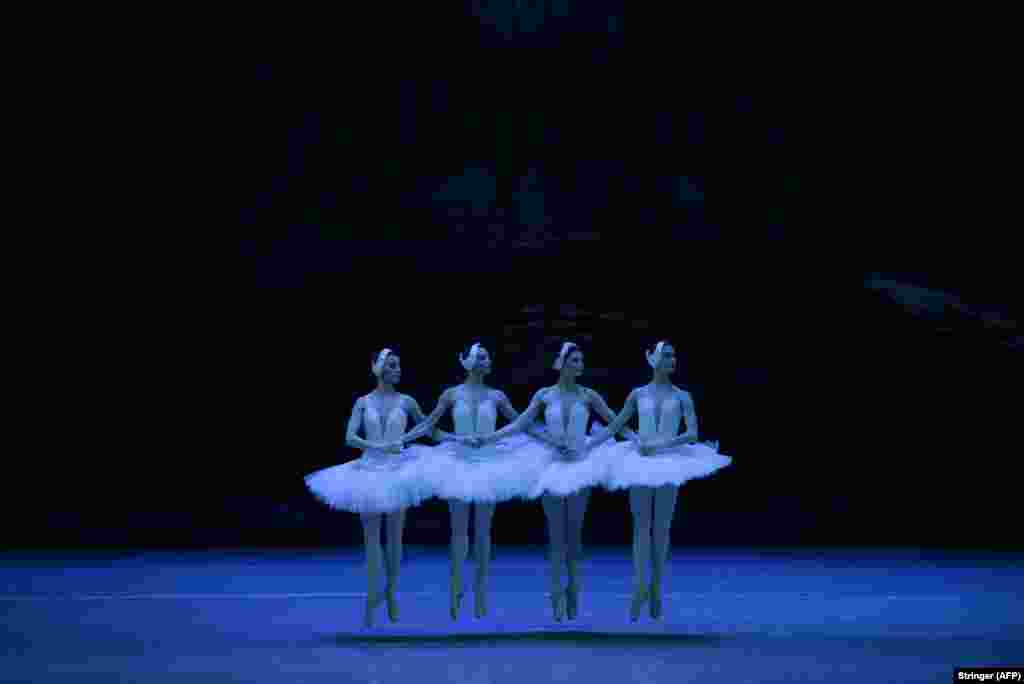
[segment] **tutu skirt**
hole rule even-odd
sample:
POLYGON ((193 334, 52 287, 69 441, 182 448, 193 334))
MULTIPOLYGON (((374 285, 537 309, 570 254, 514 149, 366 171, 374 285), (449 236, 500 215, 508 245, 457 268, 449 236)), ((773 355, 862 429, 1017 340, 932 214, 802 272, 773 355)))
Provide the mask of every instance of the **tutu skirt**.
POLYGON ((603 484, 607 478, 609 448, 618 444, 612 443, 590 451, 586 450, 586 438, 577 438, 577 448, 584 454, 580 459, 568 459, 551 446, 541 444, 537 446, 546 464, 530 493, 530 498, 536 498, 546 494, 558 496, 567 496, 593 486, 603 484))
POLYGON ((429 449, 432 453, 425 460, 426 478, 435 495, 440 498, 468 502, 495 503, 516 498, 527 498, 546 463, 545 454, 538 448, 541 443, 524 433, 516 433, 498 442, 475 448, 450 441, 429 449))
POLYGON ((364 451, 361 457, 353 461, 314 472, 305 477, 306 485, 319 500, 332 508, 358 513, 386 513, 417 505, 434 495, 429 480, 425 475, 425 465, 430 457, 429 448, 421 445, 408 445, 398 454, 372 450, 364 451))
POLYGON ((678 486, 689 480, 704 477, 730 464, 733 460, 728 456, 718 453, 716 444, 700 443, 679 446, 657 451, 649 456, 641 455, 632 441, 623 441, 611 445, 602 453, 602 460, 608 464, 605 485, 609 490, 624 489, 634 486, 656 487, 670 484, 678 486))

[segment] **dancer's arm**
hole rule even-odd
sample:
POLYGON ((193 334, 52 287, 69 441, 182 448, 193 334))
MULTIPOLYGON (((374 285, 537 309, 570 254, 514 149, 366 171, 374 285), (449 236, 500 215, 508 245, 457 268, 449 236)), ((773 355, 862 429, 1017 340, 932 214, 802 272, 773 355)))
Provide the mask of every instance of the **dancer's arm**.
POLYGON ((495 442, 511 434, 524 430, 531 421, 535 420, 537 416, 544 407, 544 402, 543 397, 546 390, 543 389, 536 392, 526 410, 508 425, 501 429, 488 435, 482 437, 482 443, 490 443, 495 442))
POLYGON ((687 428, 685 432, 673 438, 658 441, 657 448, 670 448, 684 444, 691 443, 696 443, 698 440, 698 421, 692 398, 689 393, 677 389, 682 406, 685 423, 687 428))
MULTIPOLYGON (((499 410, 509 423, 513 423, 518 419, 520 414, 516 411, 505 394, 501 390, 496 390, 498 397, 497 405, 499 410)), ((531 423, 524 431, 528 434, 555 447, 561 447, 562 443, 551 435, 545 430, 539 428, 531 423)))
POLYGON ((441 430, 435 427, 437 422, 444 414, 452 404, 453 387, 443 392, 430 416, 424 416, 418 404, 410 396, 411 405, 410 414, 418 424, 403 436, 403 441, 410 442, 424 435, 429 434, 438 442, 448 440, 455 439, 455 435, 441 430))
POLYGON ((599 394, 590 389, 592 404, 596 413, 609 424, 597 433, 592 439, 590 449, 595 448, 615 434, 621 433, 628 438, 635 441, 639 439, 635 432, 625 425, 637 411, 636 390, 631 391, 626 400, 623 408, 618 415, 613 414, 599 394))
POLYGON ((386 449, 386 444, 382 442, 375 442, 358 437, 357 433, 364 420, 365 404, 365 399, 361 396, 354 404, 347 427, 345 443, 349 446, 365 450, 369 449, 378 450, 386 449))

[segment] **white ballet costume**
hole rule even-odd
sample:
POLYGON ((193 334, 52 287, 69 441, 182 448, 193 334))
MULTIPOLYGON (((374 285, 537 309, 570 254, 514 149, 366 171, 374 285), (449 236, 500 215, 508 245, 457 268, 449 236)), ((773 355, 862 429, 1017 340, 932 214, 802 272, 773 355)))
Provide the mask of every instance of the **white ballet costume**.
MULTIPOLYGON (((311 473, 305 477, 306 484, 316 497, 330 507, 357 513, 388 513, 417 505, 435 494, 424 472, 424 465, 431 455, 429 447, 418 445, 406 445, 399 454, 372 449, 365 450, 359 459, 311 473)), ((370 400, 365 400, 363 421, 367 441, 397 441, 405 433, 408 417, 401 405, 393 407, 384 418, 370 400)))
MULTIPOLYGON (((632 440, 600 446, 597 451, 601 453, 601 460, 607 464, 607 474, 604 484, 609 490, 626 489, 635 486, 657 487, 670 484, 681 485, 689 480, 707 476, 732 463, 731 457, 718 453, 715 443, 702 443, 679 445, 658 450, 649 456, 641 455, 632 440)), ((644 392, 637 400, 639 419, 639 437, 653 439, 670 439, 677 436, 682 419, 682 402, 677 395, 662 401, 660 420, 655 419, 656 404, 653 397, 644 392)))
MULTIPOLYGON (((517 498, 527 498, 546 462, 536 439, 524 433, 517 433, 478 448, 449 441, 430 449, 432 454, 425 467, 430 485, 438 498, 478 503, 495 503, 517 498)), ((494 399, 488 397, 477 404, 474 418, 474 408, 471 402, 459 397, 452 402, 452 414, 456 434, 485 436, 495 431, 497 416, 497 405, 494 399)))
POLYGON ((563 402, 561 398, 547 403, 544 413, 546 431, 556 437, 567 436, 570 444, 575 445, 581 458, 566 458, 550 445, 530 444, 527 449, 541 451, 547 463, 530 492, 531 499, 547 494, 558 496, 567 496, 594 485, 603 484, 607 476, 607 462, 600 450, 589 453, 585 447, 587 440, 587 427, 590 416, 589 407, 582 400, 574 399, 569 410, 568 429, 562 413, 563 402))

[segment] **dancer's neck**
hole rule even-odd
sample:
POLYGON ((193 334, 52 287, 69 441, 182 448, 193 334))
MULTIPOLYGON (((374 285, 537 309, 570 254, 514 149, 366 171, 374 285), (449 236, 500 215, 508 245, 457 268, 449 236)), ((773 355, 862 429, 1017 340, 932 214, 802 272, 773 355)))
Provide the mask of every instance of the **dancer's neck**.
POLYGON ((659 388, 663 388, 671 386, 671 382, 668 374, 659 372, 655 372, 653 375, 652 384, 659 388))
POLYGON ((561 392, 574 393, 578 390, 578 385, 572 377, 561 376, 557 384, 557 385, 561 392))
POLYGON ((478 388, 483 386, 483 376, 479 374, 471 372, 467 376, 465 383, 466 385, 474 388, 478 388))
POLYGON ((383 395, 391 395, 396 393, 395 385, 379 381, 376 390, 377 393, 383 395))

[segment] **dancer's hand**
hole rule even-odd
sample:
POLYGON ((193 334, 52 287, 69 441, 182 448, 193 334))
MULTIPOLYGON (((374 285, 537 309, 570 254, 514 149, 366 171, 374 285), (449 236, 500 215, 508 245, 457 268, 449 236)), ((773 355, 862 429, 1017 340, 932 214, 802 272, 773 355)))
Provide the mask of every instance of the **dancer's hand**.
POLYGON ((583 458, 586 452, 585 444, 583 440, 571 439, 567 438, 566 451, 567 457, 571 460, 575 461, 583 458))
POLYGON ((386 450, 388 453, 397 454, 401 452, 404 447, 404 442, 401 440, 396 440, 387 444, 386 450))
POLYGON ((482 444, 482 439, 476 435, 461 435, 455 439, 461 444, 467 447, 474 448, 479 448, 482 444))
POLYGON ((484 446, 484 444, 488 442, 484 437, 477 435, 470 435, 468 441, 469 445, 474 448, 480 448, 484 446))
POLYGON ((649 456, 653 454, 657 448, 657 444, 656 440, 645 439, 641 438, 639 442, 639 448, 641 456, 649 456))

